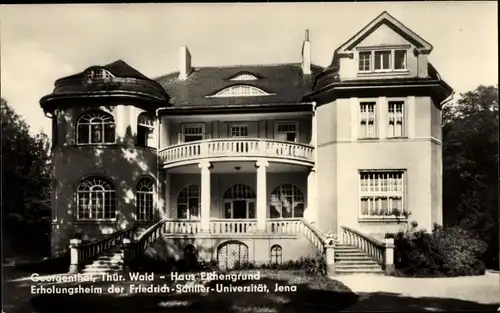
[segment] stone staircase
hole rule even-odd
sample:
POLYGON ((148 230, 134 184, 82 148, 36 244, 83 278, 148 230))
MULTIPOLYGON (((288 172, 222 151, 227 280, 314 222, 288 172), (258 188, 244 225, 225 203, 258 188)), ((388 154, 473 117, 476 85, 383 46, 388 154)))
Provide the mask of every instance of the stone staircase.
POLYGON ((120 246, 116 246, 109 251, 104 253, 91 263, 87 265, 82 269, 81 273, 92 274, 97 274, 109 272, 115 272, 122 271, 123 267, 123 251, 120 246))
POLYGON ((356 247, 354 246, 344 244, 336 245, 335 252, 335 270, 337 274, 348 274, 361 273, 380 274, 384 274, 384 272, 379 264, 368 255, 356 247))

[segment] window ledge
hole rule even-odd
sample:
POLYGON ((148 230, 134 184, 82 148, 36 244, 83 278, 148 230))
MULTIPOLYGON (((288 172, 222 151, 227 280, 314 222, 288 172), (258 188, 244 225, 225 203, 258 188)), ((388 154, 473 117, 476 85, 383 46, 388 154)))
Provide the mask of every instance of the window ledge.
POLYGON ((403 222, 407 222, 409 220, 405 217, 401 217, 391 216, 384 217, 380 216, 381 217, 376 216, 378 217, 360 217, 358 218, 358 222, 395 222, 399 223, 403 222))
POLYGON ((359 141, 376 141, 380 139, 381 138, 375 137, 371 138, 358 138, 359 141))
POLYGON ((381 76, 406 76, 410 75, 410 71, 408 70, 390 70, 388 71, 378 71, 362 72, 358 72, 358 77, 362 77, 381 76))
POLYGON ((108 225, 112 224, 116 224, 117 222, 117 220, 115 219, 109 220, 76 220, 72 223, 75 224, 108 224, 108 225))

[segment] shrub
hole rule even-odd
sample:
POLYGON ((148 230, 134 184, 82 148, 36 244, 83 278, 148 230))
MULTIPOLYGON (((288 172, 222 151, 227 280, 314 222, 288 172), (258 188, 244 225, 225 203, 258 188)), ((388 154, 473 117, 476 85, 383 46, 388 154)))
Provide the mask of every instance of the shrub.
POLYGON ((404 232, 400 232, 394 235, 386 234, 387 238, 393 237, 395 241, 395 266, 401 275, 408 276, 453 276, 482 275, 485 271, 485 265, 480 261, 481 255, 486 251, 486 245, 476 234, 457 227, 452 227, 444 229, 436 225, 431 234, 423 230, 418 230, 414 229, 404 232))
POLYGON ((22 262, 15 264, 16 268, 22 271, 35 273, 46 274, 55 274, 64 273, 68 272, 70 263, 70 255, 69 250, 64 250, 57 253, 50 257, 45 258, 41 260, 33 262, 22 262))
POLYGON ((292 270, 303 271, 305 274, 313 276, 326 276, 326 260, 322 254, 318 253, 315 257, 301 257, 298 261, 290 260, 279 264, 277 263, 264 264, 259 266, 249 262, 238 264, 235 269, 246 269, 250 270, 255 269, 287 270, 292 270))

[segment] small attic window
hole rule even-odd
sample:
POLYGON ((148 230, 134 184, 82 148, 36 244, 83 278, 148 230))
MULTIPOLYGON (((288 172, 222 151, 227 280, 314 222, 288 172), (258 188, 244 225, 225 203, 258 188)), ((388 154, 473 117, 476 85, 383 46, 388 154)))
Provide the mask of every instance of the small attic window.
POLYGON ((269 93, 268 93, 263 90, 253 86, 243 85, 239 85, 235 86, 232 86, 222 90, 213 95, 207 97, 230 97, 261 96, 267 96, 274 95, 269 93))
POLYGON ((112 79, 114 77, 108 70, 104 69, 93 69, 88 71, 86 76, 88 81, 104 81, 112 79))
POLYGON ((240 74, 239 74, 230 79, 230 80, 235 81, 247 81, 258 80, 258 76, 257 78, 255 75, 248 73, 242 73, 240 74))

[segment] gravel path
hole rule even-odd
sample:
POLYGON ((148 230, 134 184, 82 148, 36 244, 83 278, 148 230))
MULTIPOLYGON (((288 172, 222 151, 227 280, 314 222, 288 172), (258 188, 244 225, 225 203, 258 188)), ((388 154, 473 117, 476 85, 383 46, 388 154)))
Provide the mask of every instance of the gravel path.
POLYGON ((399 311, 414 310, 430 311, 453 310, 496 310, 500 303, 500 274, 487 271, 486 275, 480 276, 445 278, 406 278, 377 275, 359 274, 340 276, 335 276, 336 280, 340 281, 360 296, 359 302, 345 311, 371 310, 378 311, 387 309, 399 311))

